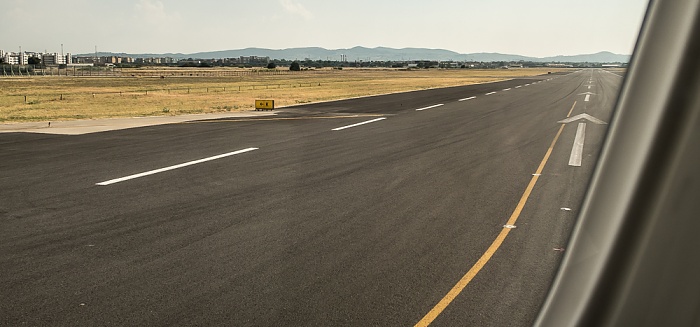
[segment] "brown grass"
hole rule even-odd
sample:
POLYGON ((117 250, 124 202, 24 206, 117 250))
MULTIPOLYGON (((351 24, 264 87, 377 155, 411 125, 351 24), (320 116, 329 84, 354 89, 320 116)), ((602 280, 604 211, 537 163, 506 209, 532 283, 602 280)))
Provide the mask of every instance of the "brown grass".
MULTIPOLYGON (((297 104, 413 90, 489 82, 513 78, 545 74, 549 71, 559 71, 563 69, 454 70, 414 70, 410 71, 374 69, 368 70, 345 69, 341 71, 335 70, 311 71, 280 75, 252 75, 223 77, 70 77, 47 76, 41 77, 20 77, 0 79, 0 122, 14 122, 164 115, 252 110, 255 99, 275 99, 277 107, 297 104)), ((161 69, 158 73, 169 72, 161 69)), ((130 76, 125 69, 124 75, 130 76)))

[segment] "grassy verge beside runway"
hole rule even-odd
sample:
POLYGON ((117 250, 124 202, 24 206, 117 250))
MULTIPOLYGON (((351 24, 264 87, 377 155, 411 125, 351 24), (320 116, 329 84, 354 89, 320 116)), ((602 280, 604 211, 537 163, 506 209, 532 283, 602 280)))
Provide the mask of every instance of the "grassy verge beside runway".
POLYGON ((212 77, 185 76, 173 77, 167 75, 168 69, 159 69, 163 77, 132 77, 126 69, 121 77, 75 77, 55 76, 0 78, 0 122, 21 122, 143 116, 152 116, 251 110, 255 99, 274 99, 277 107, 299 104, 397 92, 482 83, 544 74, 565 69, 526 68, 521 69, 467 70, 418 70, 354 69, 306 71, 292 74, 244 74, 240 76, 212 77))

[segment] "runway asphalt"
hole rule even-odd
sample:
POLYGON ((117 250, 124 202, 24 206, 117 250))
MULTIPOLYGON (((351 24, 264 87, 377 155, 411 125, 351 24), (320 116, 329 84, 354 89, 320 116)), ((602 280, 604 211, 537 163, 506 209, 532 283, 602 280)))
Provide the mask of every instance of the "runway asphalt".
POLYGON ((568 74, 556 74, 485 84, 363 98, 288 108, 274 117, 226 118, 76 135, 0 133, 0 326, 196 326, 408 326, 421 322, 436 326, 527 326, 533 322, 561 259, 608 126, 581 119, 562 124, 561 120, 584 113, 608 123, 623 77, 600 70, 590 69, 568 74), (580 166, 569 165, 579 124, 586 123, 580 166))

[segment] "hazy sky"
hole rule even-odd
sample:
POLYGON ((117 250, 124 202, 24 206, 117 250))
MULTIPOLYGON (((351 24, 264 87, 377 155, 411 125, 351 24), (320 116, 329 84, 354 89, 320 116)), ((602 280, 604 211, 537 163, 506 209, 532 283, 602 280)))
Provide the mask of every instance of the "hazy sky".
POLYGON ((621 54, 631 54, 648 0, 422 0, 364 0, 344 1, 322 0, 248 0, 244 1, 200 0, 2 0, 0 7, 0 49, 7 51, 38 51, 60 52, 60 45, 64 43, 64 52, 89 53, 95 51, 136 53, 188 53, 256 47, 276 49, 313 46, 335 49, 359 46, 371 47, 382 46, 395 48, 416 47, 449 49, 460 53, 495 52, 541 57, 610 51, 621 54))

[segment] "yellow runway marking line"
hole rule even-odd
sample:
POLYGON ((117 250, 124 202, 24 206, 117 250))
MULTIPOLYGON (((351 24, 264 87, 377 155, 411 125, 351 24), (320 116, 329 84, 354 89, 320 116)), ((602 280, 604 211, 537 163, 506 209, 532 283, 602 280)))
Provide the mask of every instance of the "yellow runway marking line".
MULTIPOLYGON (((444 310, 462 291, 472 280, 487 263, 502 244, 518 219, 548 160, 558 139, 566 124, 562 124, 546 153, 537 170, 531 179, 515 209, 499 234, 486 251, 470 269, 457 283, 415 326, 420 327, 429 326, 444 310)), ((573 112, 576 102, 575 101, 570 111, 569 116, 573 112)))
POLYGON ((573 104, 571 109, 568 114, 567 117, 568 118, 570 117, 577 103, 577 101, 574 101, 574 104, 573 104))
POLYGON ((318 116, 296 117, 289 117, 267 118, 256 118, 234 119, 224 119, 208 120, 194 121, 182 122, 187 124, 206 123, 233 122, 243 122, 266 121, 298 120, 325 119, 345 119, 352 118, 375 117, 384 117, 384 115, 378 114, 366 114, 362 115, 354 115, 332 116, 318 116))

